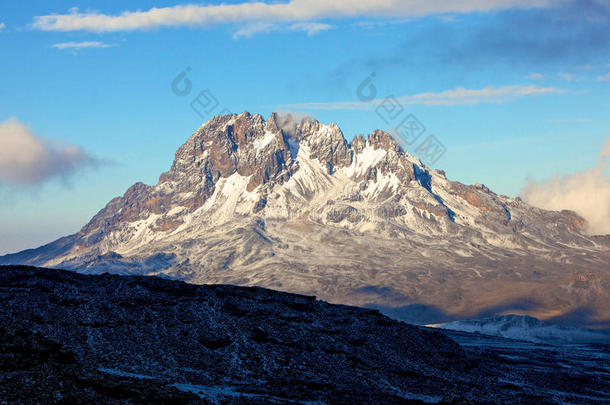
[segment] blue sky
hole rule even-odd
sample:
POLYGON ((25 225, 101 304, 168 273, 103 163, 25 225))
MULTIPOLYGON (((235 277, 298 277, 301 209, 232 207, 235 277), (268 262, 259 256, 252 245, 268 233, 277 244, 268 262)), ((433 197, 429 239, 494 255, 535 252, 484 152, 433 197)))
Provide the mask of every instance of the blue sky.
MULTIPOLYGON (((171 164, 175 150, 208 118, 201 118, 188 106, 194 95, 207 88, 219 101, 218 110, 257 112, 267 116, 274 110, 311 114, 322 122, 337 122, 347 138, 376 129, 392 129, 375 113, 375 105, 392 95, 447 147, 447 152, 433 165, 446 171, 449 178, 466 183, 483 183, 496 192, 516 197, 529 182, 586 170, 597 165, 599 152, 610 132, 610 2, 606 1, 393 1, 389 0, 324 2, 296 0, 262 4, 239 1, 195 3, 189 8, 176 1, 87 2, 57 1, 0 2, 0 125, 12 135, 26 133, 57 156, 29 177, 20 176, 15 166, 0 166, 6 173, 0 179, 0 254, 38 245, 76 231, 105 204, 138 180, 152 185, 171 164), (188 67, 193 90, 189 96, 179 97, 170 90, 173 79, 188 67), (373 72, 377 100, 360 102, 355 89, 373 72)), ((0 138, 4 150, 12 138, 0 138)))

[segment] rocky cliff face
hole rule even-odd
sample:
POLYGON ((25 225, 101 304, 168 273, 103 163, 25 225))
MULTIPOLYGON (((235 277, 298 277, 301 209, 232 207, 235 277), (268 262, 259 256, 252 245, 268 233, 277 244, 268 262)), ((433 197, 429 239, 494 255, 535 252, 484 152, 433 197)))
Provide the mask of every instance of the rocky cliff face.
POLYGON ((585 236, 586 222, 572 211, 553 212, 534 208, 519 200, 496 194, 483 185, 466 185, 448 180, 444 172, 427 168, 386 133, 377 131, 348 143, 338 127, 303 118, 300 122, 273 114, 266 122, 259 114, 245 114, 214 117, 195 132, 177 151, 171 169, 161 176, 157 185, 134 184, 122 197, 114 199, 77 233, 43 247, 0 258, 0 263, 18 263, 72 268, 94 273, 107 271, 134 274, 163 274, 198 283, 226 283, 256 285, 316 295, 334 302, 376 306, 410 320, 413 311, 425 311, 423 322, 430 323, 516 311, 547 319, 556 317, 589 325, 610 323, 609 249, 603 238, 585 236))

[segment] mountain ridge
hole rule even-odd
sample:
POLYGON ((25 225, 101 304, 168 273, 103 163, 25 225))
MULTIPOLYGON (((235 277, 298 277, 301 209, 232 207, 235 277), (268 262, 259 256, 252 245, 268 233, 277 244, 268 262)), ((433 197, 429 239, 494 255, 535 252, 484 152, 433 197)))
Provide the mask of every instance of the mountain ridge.
POLYGON ((485 334, 507 338, 528 341, 536 343, 555 344, 610 344, 610 330, 596 330, 566 327, 540 321, 532 317, 512 314, 479 319, 464 320, 426 326, 448 330, 485 334))
POLYGON ((415 304, 432 305, 448 316, 444 319, 426 319, 424 323, 436 323, 479 314, 492 307, 500 311, 520 309, 542 319, 551 319, 579 310, 589 314, 581 321, 589 326, 610 323, 610 281, 606 264, 610 258, 604 239, 585 235, 586 221, 571 211, 552 212, 532 207, 521 200, 499 195, 480 184, 468 186, 448 179, 443 171, 431 169, 406 151, 388 134, 379 130, 347 142, 337 124, 326 125, 307 117, 299 122, 274 113, 266 121, 261 115, 246 113, 214 117, 204 124, 176 151, 174 162, 153 187, 137 182, 125 194, 110 201, 81 231, 39 248, 1 257, 0 264, 25 264, 66 268, 93 273, 108 271, 124 274, 164 275, 198 283, 226 283, 260 286, 319 296, 328 301, 359 305, 377 305, 399 308, 415 304))

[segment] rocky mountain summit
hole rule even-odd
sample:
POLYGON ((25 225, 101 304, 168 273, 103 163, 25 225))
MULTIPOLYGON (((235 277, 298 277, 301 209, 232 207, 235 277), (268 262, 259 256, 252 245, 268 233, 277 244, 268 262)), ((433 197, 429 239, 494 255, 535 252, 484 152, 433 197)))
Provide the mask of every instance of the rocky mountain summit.
POLYGON ((552 357, 552 353, 541 349, 525 351, 525 357, 506 356, 459 345, 440 332, 395 321, 374 310, 325 303, 313 297, 278 292, 256 287, 239 287, 224 285, 194 285, 155 277, 77 274, 73 272, 14 266, 0 268, 0 403, 111 403, 310 404, 541 403, 602 404, 610 400, 608 373, 603 372, 603 359, 578 362, 552 357))
POLYGON ((73 269, 88 273, 112 272, 122 274, 163 275, 196 283, 220 283, 254 285, 317 296, 332 302, 375 307, 395 317, 413 322, 434 323, 513 312, 580 325, 610 327, 610 247, 607 238, 586 235, 587 223, 575 213, 547 211, 533 207, 520 200, 496 194, 483 185, 465 185, 448 179, 443 171, 430 169, 403 149, 389 134, 379 131, 347 141, 338 126, 305 118, 299 122, 273 113, 266 121, 261 115, 246 113, 215 117, 203 125, 177 151, 172 166, 153 187, 138 182, 105 206, 81 231, 36 249, 0 257, 0 264, 25 264, 73 269))

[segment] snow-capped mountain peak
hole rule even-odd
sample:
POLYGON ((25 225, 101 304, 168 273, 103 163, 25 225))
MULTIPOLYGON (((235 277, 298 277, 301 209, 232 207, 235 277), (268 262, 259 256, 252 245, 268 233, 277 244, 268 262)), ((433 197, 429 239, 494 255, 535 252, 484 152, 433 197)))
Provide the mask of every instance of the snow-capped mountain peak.
POLYGON ((377 130, 367 136, 358 135, 349 143, 337 124, 324 124, 307 117, 299 121, 273 113, 266 121, 261 115, 246 113, 214 117, 196 130, 176 152, 173 164, 156 185, 134 184, 123 196, 113 199, 77 233, 40 248, 2 257, 0 263, 21 263, 77 269, 90 272, 114 271, 123 273, 162 274, 202 283, 217 282, 264 286, 317 295, 334 302, 395 307, 426 304, 440 307, 443 311, 470 315, 487 305, 520 305, 521 299, 535 297, 533 315, 560 301, 557 297, 567 293, 575 298, 559 304, 566 311, 581 305, 600 309, 598 319, 610 319, 607 283, 608 246, 583 234, 586 223, 576 213, 546 211, 529 206, 521 200, 498 195, 482 185, 465 185, 448 179, 442 171, 430 169, 402 148, 389 134, 377 130), (551 279, 557 291, 543 285, 551 279))

